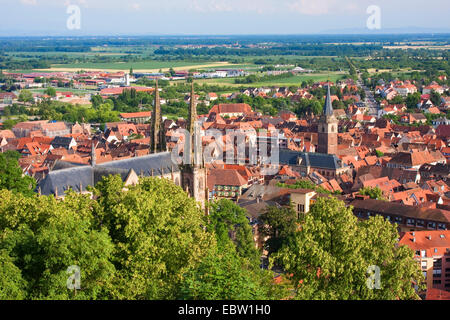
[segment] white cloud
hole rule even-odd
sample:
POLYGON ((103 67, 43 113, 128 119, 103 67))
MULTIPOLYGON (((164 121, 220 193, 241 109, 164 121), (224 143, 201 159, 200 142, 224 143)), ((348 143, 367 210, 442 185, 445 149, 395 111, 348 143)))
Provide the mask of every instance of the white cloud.
POLYGON ((21 3, 25 5, 37 5, 37 0, 20 0, 21 3))
POLYGON ((287 6, 290 10, 297 12, 304 15, 323 15, 335 13, 341 13, 343 12, 348 13, 352 13, 356 12, 360 10, 359 3, 353 1, 323 0, 319 1, 303 0, 296 0, 296 1, 288 3, 287 6))
POLYGON ((65 6, 76 5, 76 4, 80 5, 84 7, 88 7, 88 3, 87 0, 65 0, 64 5, 65 6))
POLYGON ((132 3, 131 6, 132 9, 135 10, 139 10, 141 9, 141 5, 138 3, 132 3))
POLYGON ((224 13, 228 12, 243 13, 256 13, 260 14, 265 13, 272 13, 277 10, 278 2, 277 0, 188 0, 187 6, 188 10, 196 12, 205 13, 224 13))

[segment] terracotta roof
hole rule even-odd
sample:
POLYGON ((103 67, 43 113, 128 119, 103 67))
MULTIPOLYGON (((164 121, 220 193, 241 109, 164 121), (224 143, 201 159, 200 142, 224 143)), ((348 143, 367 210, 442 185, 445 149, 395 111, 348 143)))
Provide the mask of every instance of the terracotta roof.
POLYGON ((214 107, 210 110, 210 114, 211 113, 215 112, 216 114, 231 113, 251 113, 253 112, 250 106, 250 105, 243 103, 239 103, 237 104, 221 104, 213 106, 214 107))
POLYGON ((215 185, 236 186, 243 186, 249 182, 241 176, 237 170, 229 169, 231 170, 223 169, 210 169, 208 175, 208 186, 212 191, 215 185))
POLYGON ((147 117, 151 117, 151 111, 147 111, 145 112, 126 113, 120 113, 120 117, 125 118, 130 118, 147 117))
POLYGON ((437 289, 433 288, 429 288, 427 291, 426 298, 426 300, 450 300, 450 292, 437 289))
POLYGON ((450 230, 440 230, 434 231, 424 231, 406 232, 401 236, 399 241, 399 245, 406 245, 415 251, 424 250, 426 251, 426 256, 431 257, 435 255, 441 255, 447 253, 447 247, 450 251, 450 230))

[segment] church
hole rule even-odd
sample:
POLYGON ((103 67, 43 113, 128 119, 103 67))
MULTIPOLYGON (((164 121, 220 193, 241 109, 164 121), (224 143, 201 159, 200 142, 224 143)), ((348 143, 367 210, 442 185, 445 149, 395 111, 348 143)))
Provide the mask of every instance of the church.
POLYGON ((92 143, 91 165, 83 165, 62 161, 58 161, 53 169, 37 186, 37 191, 43 195, 54 195, 59 198, 64 197, 66 191, 70 189, 82 193, 87 192, 87 186, 93 186, 107 176, 119 174, 126 185, 138 184, 139 177, 162 177, 170 180, 187 191, 189 195, 197 200, 204 208, 208 198, 207 181, 207 172, 200 152, 195 152, 195 148, 201 148, 201 140, 198 129, 196 130, 197 117, 195 96, 193 83, 191 90, 191 99, 187 124, 187 129, 190 134, 186 137, 189 148, 185 148, 186 158, 191 160, 186 163, 179 165, 173 161, 171 153, 167 151, 165 133, 162 119, 158 83, 156 85, 150 139, 150 155, 96 164, 95 147, 92 143))
POLYGON ((316 172, 329 179, 335 178, 345 173, 351 173, 351 168, 345 164, 336 156, 338 148, 338 120, 334 115, 331 98, 330 88, 328 85, 323 113, 318 124, 318 140, 317 153, 312 153, 292 151, 287 149, 280 149, 280 153, 279 157, 280 165, 290 165, 304 177, 308 176, 311 172, 316 172))

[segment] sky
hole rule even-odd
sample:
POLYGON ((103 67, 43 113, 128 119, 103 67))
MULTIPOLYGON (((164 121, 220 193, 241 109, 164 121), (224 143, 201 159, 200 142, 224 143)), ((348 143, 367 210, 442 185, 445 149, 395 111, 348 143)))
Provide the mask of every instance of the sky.
POLYGON ((450 32, 450 0, 357 0, 157 0, 0 0, 2 16, 0 20, 0 36, 107 35, 206 35, 293 34, 338 33, 360 33, 364 32, 401 33, 415 31, 450 32), (366 10, 371 6, 377 6, 380 11, 379 20, 381 29, 375 31, 367 29, 367 21, 371 15, 366 10), (74 15, 75 11, 67 12, 69 6, 78 6, 80 15, 74 15), (79 29, 73 27, 78 20, 79 29))

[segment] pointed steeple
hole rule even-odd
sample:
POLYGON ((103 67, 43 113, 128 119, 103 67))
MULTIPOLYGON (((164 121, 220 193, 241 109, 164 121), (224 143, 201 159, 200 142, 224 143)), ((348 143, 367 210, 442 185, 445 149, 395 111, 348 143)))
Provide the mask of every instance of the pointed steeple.
POLYGON ((330 86, 328 83, 327 88, 327 93, 325 101, 325 103, 323 111, 324 116, 333 116, 333 110, 330 91, 330 86))
POLYGON ((193 81, 191 85, 190 104, 188 117, 187 128, 186 128, 189 133, 190 144, 191 148, 189 157, 191 165, 197 167, 203 167, 203 164, 200 158, 201 154, 201 138, 198 131, 200 129, 196 127, 197 118, 197 114, 195 97, 194 86, 193 81))
POLYGON ((194 132, 195 122, 197 119, 197 115, 195 97, 194 86, 194 82, 192 82, 191 86, 190 105, 188 117, 187 130, 190 132, 191 136, 192 136, 194 132))
POLYGON ((162 120, 161 113, 160 100, 158 84, 158 80, 156 80, 155 87, 155 95, 152 115, 151 138, 151 152, 156 153, 160 151, 166 151, 161 149, 164 147, 161 143, 161 138, 162 134, 161 130, 162 124, 161 126, 162 120))

